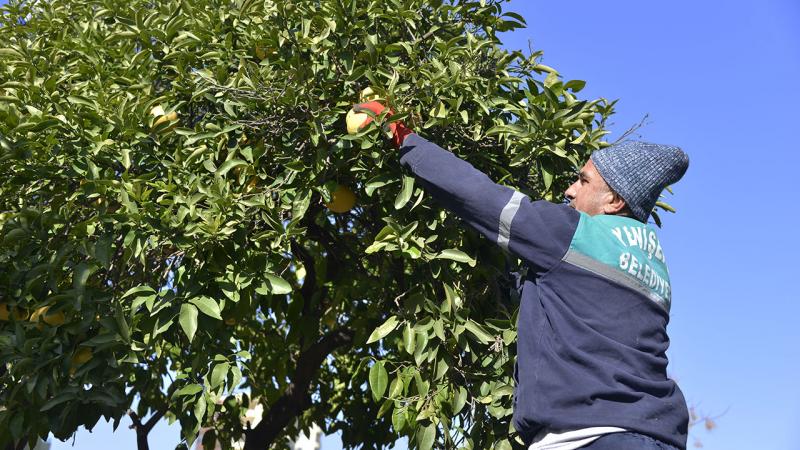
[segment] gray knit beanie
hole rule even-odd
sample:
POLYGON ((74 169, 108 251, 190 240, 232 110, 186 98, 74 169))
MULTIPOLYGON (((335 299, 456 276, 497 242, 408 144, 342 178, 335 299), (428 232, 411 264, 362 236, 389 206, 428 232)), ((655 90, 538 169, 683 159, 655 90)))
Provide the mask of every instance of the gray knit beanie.
POLYGON ((664 188, 675 183, 683 177, 689 165, 688 157, 679 147, 636 141, 627 141, 593 152, 591 158, 599 173, 611 188, 623 198, 637 220, 646 223, 649 216, 664 188))

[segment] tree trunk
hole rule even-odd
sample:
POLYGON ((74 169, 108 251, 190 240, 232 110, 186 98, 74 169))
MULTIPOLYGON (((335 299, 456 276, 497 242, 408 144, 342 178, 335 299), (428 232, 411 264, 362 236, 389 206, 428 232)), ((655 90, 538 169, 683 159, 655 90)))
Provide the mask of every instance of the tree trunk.
POLYGON ((350 330, 336 330, 326 335, 320 340, 301 353, 291 382, 282 395, 264 414, 260 423, 254 428, 245 431, 245 443, 244 450, 263 450, 269 448, 281 434, 285 427, 303 412, 311 406, 309 390, 319 368, 326 357, 338 348, 352 343, 354 333, 350 330))

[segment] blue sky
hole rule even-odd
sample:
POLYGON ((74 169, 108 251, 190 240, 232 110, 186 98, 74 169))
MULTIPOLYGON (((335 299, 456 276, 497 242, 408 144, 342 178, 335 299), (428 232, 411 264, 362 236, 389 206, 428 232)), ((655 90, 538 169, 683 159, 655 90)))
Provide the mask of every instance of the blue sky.
MULTIPOLYGON (((679 211, 665 217, 661 239, 668 259, 673 287, 670 368, 690 403, 708 415, 722 414, 714 431, 694 430, 706 450, 753 449, 800 450, 800 350, 800 297, 794 284, 800 266, 794 258, 800 251, 794 220, 800 220, 796 205, 800 192, 794 174, 800 166, 796 133, 800 119, 800 3, 793 0, 706 2, 676 0, 669 2, 614 1, 596 2, 513 1, 509 9, 523 14, 530 27, 505 35, 506 47, 527 49, 529 39, 535 49, 545 50, 543 62, 558 69, 565 78, 587 80, 583 98, 620 98, 610 141, 649 113, 649 122, 639 133, 643 140, 682 146, 692 160, 687 176, 673 188, 676 195, 668 199, 679 211)), ((107 427, 98 426, 94 434, 77 433, 76 449, 102 448, 135 449, 135 438, 125 422, 113 439, 107 427)), ((151 434, 151 449, 174 449, 178 431, 161 423, 151 434)), ((325 440, 324 450, 341 448, 334 436, 325 440)), ((52 449, 66 449, 70 445, 56 442, 52 449)))
POLYGON ((673 303, 669 333, 671 337, 670 372, 679 382, 689 402, 711 416, 728 411, 716 420, 719 427, 711 432, 694 431, 706 449, 800 449, 800 389, 798 385, 800 331, 796 321, 800 313, 800 296, 792 283, 800 264, 793 258, 800 251, 794 221, 800 219, 795 203, 800 191, 792 173, 800 166, 799 149, 791 130, 799 130, 796 106, 800 100, 800 3, 788 0, 702 2, 681 0, 666 2, 607 1, 603 2, 548 2, 515 0, 511 6, 528 20, 529 29, 516 31, 504 40, 508 48, 526 48, 528 39, 545 53, 543 62, 558 69, 566 78, 588 80, 583 97, 620 98, 611 141, 648 113, 650 123, 640 131, 642 140, 679 145, 690 155, 690 167, 685 178, 674 186, 675 195, 668 199, 679 213, 664 217, 665 226, 660 235, 668 260, 673 288, 673 303))

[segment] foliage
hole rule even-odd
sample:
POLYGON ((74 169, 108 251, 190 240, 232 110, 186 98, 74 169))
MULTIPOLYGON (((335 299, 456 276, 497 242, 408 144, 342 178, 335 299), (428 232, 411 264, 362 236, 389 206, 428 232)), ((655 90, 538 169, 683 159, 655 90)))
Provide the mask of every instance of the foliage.
POLYGON ((600 146, 615 102, 578 99, 584 81, 565 81, 534 54, 503 50, 497 33, 524 27, 524 20, 495 1, 349 0, 248 0, 14 1, 1 8, 0 47, 0 300, 11 313, 0 325, 0 443, 53 434, 62 440, 104 418, 119 422, 132 406, 139 417, 162 414, 181 423, 185 445, 190 445, 201 426, 215 430, 206 435, 226 443, 244 436, 254 449, 317 422, 327 432, 341 431, 345 447, 381 448, 404 435, 419 448, 510 448, 517 295, 511 275, 520 264, 432 201, 401 166, 378 126, 347 136, 343 119, 363 88, 372 86, 417 132, 441 144, 500 182, 536 198, 559 199, 575 168, 600 146), (338 215, 324 207, 339 184, 357 194, 356 208, 338 215), (240 418, 254 401, 265 406, 265 424, 247 432, 240 418), (62 325, 30 321, 23 313, 45 306, 66 318, 62 325))

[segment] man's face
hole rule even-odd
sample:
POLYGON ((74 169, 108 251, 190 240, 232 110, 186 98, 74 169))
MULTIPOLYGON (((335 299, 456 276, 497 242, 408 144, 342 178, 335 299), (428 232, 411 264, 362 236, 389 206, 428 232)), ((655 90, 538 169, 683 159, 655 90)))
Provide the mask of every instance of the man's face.
POLYGON ((618 212, 620 208, 613 203, 619 201, 619 197, 615 195, 597 170, 591 158, 581 169, 577 179, 565 192, 566 198, 570 200, 569 205, 574 208, 590 215, 605 214, 614 214, 618 212))

